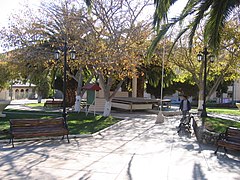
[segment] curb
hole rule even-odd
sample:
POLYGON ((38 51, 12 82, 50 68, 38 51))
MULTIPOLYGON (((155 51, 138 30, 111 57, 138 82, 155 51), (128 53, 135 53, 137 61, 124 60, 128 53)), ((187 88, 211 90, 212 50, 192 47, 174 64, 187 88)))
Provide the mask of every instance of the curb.
MULTIPOLYGON (((60 136, 52 136, 50 137, 46 137, 32 138, 28 138, 14 139, 14 142, 19 142, 30 141, 45 140, 58 140, 60 136)), ((93 137, 93 135, 91 134, 81 134, 77 135, 68 135, 69 139, 82 138, 86 138, 93 137)), ((8 139, 2 139, 4 140, 0 140, 0 141, 1 144, 8 143, 8 145, 10 140, 8 139)))

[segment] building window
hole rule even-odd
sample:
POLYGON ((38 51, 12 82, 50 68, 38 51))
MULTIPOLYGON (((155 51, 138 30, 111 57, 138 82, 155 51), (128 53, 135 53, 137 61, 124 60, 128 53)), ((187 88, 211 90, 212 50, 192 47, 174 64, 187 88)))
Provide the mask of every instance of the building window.
POLYGON ((21 89, 20 96, 20 98, 24 98, 24 89, 21 89))
POLYGON ((19 90, 17 88, 15 91, 15 99, 19 99, 19 90))

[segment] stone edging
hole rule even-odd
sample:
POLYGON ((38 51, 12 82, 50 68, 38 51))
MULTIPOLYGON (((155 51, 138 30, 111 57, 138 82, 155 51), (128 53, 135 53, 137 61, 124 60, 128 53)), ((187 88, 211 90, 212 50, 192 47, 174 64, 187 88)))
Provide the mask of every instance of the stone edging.
POLYGON ((193 120, 193 127, 196 137, 198 141, 205 144, 209 144, 216 145, 216 144, 219 134, 214 132, 208 131, 203 125, 202 127, 202 123, 201 119, 198 119, 200 118, 195 116, 193 120))

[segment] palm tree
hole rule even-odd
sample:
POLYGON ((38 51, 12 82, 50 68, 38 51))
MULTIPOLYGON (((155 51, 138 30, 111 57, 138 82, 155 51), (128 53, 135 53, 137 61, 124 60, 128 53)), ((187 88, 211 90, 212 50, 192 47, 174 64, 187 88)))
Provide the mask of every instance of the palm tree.
POLYGON ((153 23, 157 33, 156 37, 153 42, 149 50, 149 55, 153 52, 158 43, 168 32, 172 28, 179 23, 188 18, 193 16, 194 17, 193 21, 187 23, 177 35, 175 41, 174 45, 177 41, 184 33, 189 32, 189 47, 192 47, 193 38, 198 27, 203 21, 205 22, 204 29, 204 44, 216 52, 217 52, 220 44, 221 38, 221 32, 223 31, 225 23, 234 11, 239 8, 240 2, 239 0, 188 0, 185 6, 180 15, 180 16, 172 18, 169 22, 167 17, 170 7, 174 5, 178 0, 154 0, 155 6, 156 6, 154 15, 154 19, 153 23))

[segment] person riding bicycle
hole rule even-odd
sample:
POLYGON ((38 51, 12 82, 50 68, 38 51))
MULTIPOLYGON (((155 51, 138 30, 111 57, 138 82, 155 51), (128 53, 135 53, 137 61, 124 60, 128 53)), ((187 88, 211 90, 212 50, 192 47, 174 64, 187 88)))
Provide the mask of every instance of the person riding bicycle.
POLYGON ((185 119, 187 114, 191 109, 191 105, 190 101, 189 101, 187 96, 185 95, 183 95, 183 99, 181 101, 179 110, 180 109, 182 111, 183 119, 185 119))

